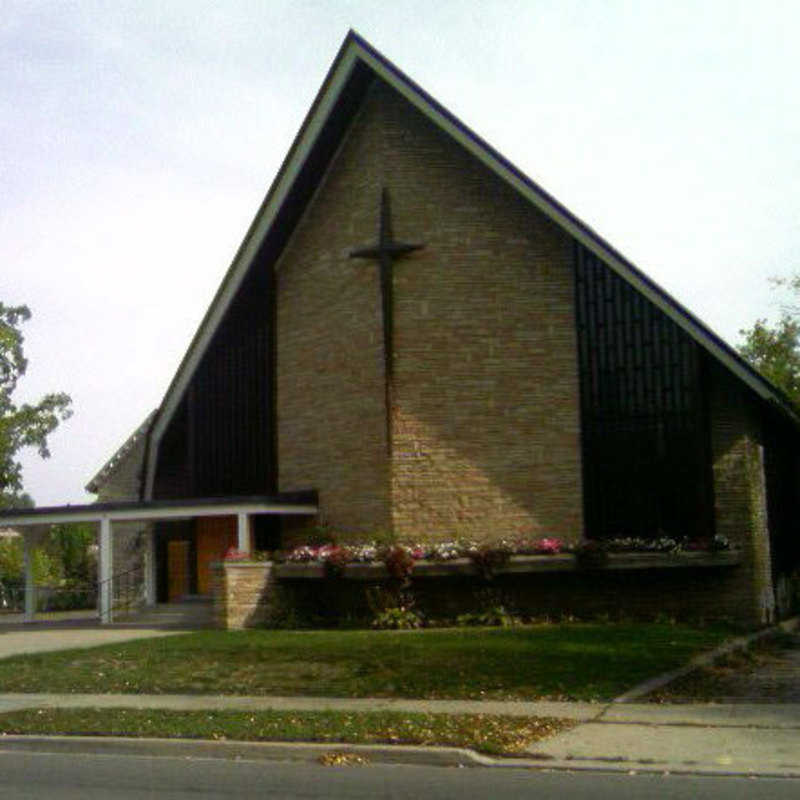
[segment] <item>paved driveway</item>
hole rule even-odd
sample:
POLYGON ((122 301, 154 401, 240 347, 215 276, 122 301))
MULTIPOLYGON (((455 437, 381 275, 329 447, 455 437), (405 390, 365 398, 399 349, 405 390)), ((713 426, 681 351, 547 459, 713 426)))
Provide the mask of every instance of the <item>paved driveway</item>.
POLYGON ((733 654, 723 659, 719 663, 703 668, 656 691, 651 698, 666 702, 707 701, 731 704, 800 704, 800 633, 796 632, 772 641, 768 640, 758 643, 747 652, 733 654))
POLYGON ((772 647, 756 648, 751 656, 752 661, 739 670, 734 668, 726 675, 719 675, 720 685, 719 692, 725 702, 788 703, 800 703, 800 634, 796 633, 790 636, 784 637, 772 647))

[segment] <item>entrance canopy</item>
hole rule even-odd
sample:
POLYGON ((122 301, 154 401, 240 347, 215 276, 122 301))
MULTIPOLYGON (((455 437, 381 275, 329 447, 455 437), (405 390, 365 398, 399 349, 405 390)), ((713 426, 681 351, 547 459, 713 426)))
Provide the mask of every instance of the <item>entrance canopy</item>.
MULTIPOLYGON (((85 522, 98 523, 100 532, 99 551, 99 611, 102 622, 110 622, 112 615, 113 580, 112 569, 112 536, 114 523, 145 521, 152 522, 224 516, 232 516, 237 518, 237 547, 241 552, 250 553, 252 549, 250 521, 253 515, 316 515, 318 511, 317 491, 310 490, 266 496, 195 498, 181 500, 127 501, 44 507, 28 509, 9 509, 0 511, 0 526, 13 526, 21 530, 25 538, 26 552, 26 616, 31 619, 35 611, 35 589, 31 564, 30 550, 32 535, 46 525, 85 522)), ((152 551, 148 557, 145 573, 145 592, 148 603, 155 603, 155 560, 152 551)))
POLYGON ((105 519, 115 522, 128 521, 161 521, 209 516, 268 514, 314 515, 318 513, 317 491, 302 491, 268 496, 198 498, 174 500, 105 502, 92 504, 43 507, 28 509, 9 509, 0 511, 0 525, 22 527, 46 524, 58 524, 76 522, 101 522, 105 519))

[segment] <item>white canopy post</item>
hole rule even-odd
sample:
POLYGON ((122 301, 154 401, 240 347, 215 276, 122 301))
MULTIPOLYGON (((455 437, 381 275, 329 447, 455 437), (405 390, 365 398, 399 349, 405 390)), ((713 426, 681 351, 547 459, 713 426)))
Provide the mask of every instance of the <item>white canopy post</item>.
POLYGON ((24 556, 25 586, 25 621, 29 622, 34 620, 36 609, 36 589, 33 566, 34 535, 32 531, 25 531, 23 534, 24 556))
POLYGON ((112 622, 112 602, 113 598, 112 583, 113 557, 112 534, 112 524, 109 516, 103 515, 100 521, 99 564, 99 595, 98 599, 100 620, 102 624, 108 624, 112 622))
POLYGON ((237 532, 238 536, 237 549, 243 553, 251 554, 251 544, 250 515, 244 511, 237 514, 237 532))
POLYGON ((153 526, 148 526, 144 533, 145 539, 144 562, 144 584, 145 606, 155 606, 157 601, 156 557, 156 534, 153 526))

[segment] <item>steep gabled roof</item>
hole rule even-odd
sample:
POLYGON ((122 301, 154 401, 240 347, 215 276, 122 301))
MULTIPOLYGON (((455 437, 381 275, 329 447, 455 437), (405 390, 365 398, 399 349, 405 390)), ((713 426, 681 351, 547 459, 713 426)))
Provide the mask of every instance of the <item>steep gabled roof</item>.
POLYGON ((417 109, 555 223, 591 251, 665 313, 670 318, 763 399, 776 405, 798 425, 800 418, 784 394, 751 367, 732 348, 600 236, 453 115, 355 32, 349 31, 275 179, 268 192, 167 391, 151 429, 147 469, 147 497, 151 496, 159 443, 197 367, 245 275, 257 257, 278 258, 371 83, 377 78, 389 84, 417 109))
POLYGON ((101 486, 110 480, 134 449, 150 431, 154 419, 158 410, 153 410, 142 423, 124 442, 85 486, 86 491, 92 493, 98 493, 101 486))

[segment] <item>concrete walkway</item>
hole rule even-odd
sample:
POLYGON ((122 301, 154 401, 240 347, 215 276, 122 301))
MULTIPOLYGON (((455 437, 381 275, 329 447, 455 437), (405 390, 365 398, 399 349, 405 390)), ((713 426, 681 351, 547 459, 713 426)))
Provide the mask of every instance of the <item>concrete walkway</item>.
POLYGON ((23 615, 8 614, 0 615, 0 659, 16 655, 115 644, 136 639, 160 637, 185 633, 201 628, 209 627, 211 616, 211 603, 194 601, 190 602, 162 604, 138 613, 118 614, 113 624, 101 625, 95 610, 41 613, 34 621, 26 621, 23 615))
POLYGON ((89 624, 73 623, 46 624, 34 623, 24 626, 17 625, 5 627, 0 631, 0 659, 16 655, 80 648, 86 648, 129 641, 135 639, 159 637, 178 634, 183 631, 155 628, 101 627, 94 622, 89 624))
POLYGON ((790 775, 800 776, 800 704, 709 704, 676 705, 644 704, 631 705, 615 704, 605 707, 598 716, 572 730, 532 745, 531 754, 555 765, 582 767, 615 767, 630 770, 646 770, 684 772, 790 775))

